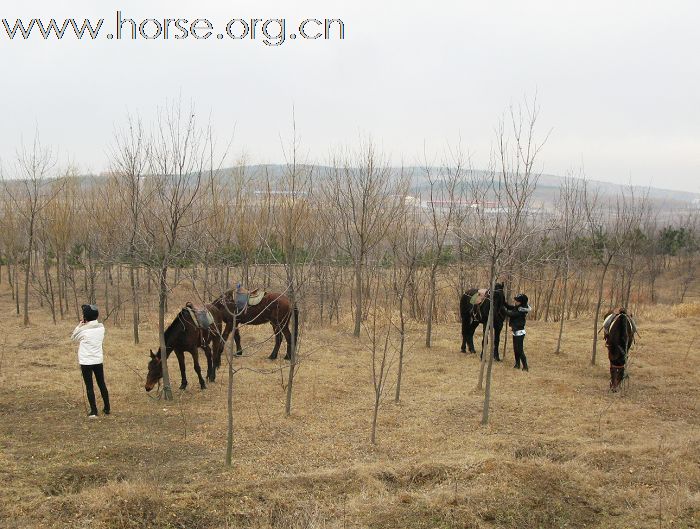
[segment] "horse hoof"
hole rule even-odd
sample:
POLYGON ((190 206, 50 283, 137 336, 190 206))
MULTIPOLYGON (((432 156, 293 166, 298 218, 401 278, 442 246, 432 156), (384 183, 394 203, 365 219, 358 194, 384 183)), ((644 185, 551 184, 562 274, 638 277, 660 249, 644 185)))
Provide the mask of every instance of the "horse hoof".
POLYGON ((283 359, 287 361, 291 360, 291 357, 287 356, 286 355, 283 359))
POLYGON ((201 384, 200 386, 201 390, 205 390, 206 389, 206 385, 205 384, 201 384))
POLYGON ((187 386, 185 383, 184 385, 182 385, 178 388, 183 391, 186 390, 187 386))

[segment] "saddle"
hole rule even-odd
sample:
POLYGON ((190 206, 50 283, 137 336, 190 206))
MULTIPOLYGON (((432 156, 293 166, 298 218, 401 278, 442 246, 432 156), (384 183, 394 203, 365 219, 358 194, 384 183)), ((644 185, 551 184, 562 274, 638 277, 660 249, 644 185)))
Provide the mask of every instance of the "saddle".
POLYGON ((215 323, 214 318, 209 310, 204 306, 195 306, 190 302, 186 302, 185 308, 190 314, 194 323, 201 329, 207 329, 215 323))
POLYGON ((261 302, 266 293, 263 289, 257 289, 250 291, 243 289, 234 292, 234 298, 237 312, 243 312, 250 306, 256 306, 261 302))
POLYGON ((630 324, 632 331, 633 338, 637 331, 636 324, 630 315, 626 311, 623 307, 615 310, 606 316, 603 325, 603 331, 605 340, 607 344, 609 337, 614 325, 617 323, 621 314, 625 314, 630 324))
POLYGON ((484 302, 489 296, 489 289, 483 288, 479 289, 471 296, 470 301, 471 304, 477 306, 484 302))

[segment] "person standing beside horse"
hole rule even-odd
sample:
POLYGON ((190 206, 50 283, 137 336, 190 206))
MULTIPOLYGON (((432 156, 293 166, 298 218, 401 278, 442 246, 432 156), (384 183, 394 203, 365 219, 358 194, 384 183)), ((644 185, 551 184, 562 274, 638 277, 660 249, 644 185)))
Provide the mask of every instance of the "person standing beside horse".
POLYGON ((93 374, 100 391, 104 406, 103 411, 105 415, 110 415, 110 405, 108 392, 104 378, 103 361, 103 343, 105 332, 104 325, 98 321, 99 311, 95 305, 81 305, 83 318, 72 332, 71 340, 78 343, 78 358, 90 408, 89 418, 96 418, 98 413, 93 385, 93 374))
POLYGON ((522 363, 522 370, 527 371, 529 370, 526 356, 524 350, 524 341, 526 333, 525 328, 527 315, 531 310, 528 304, 528 297, 522 293, 514 296, 515 305, 511 305, 504 301, 502 309, 502 313, 509 318, 509 324, 512 330, 513 336, 513 347, 515 359, 515 363, 513 367, 520 370, 522 363))

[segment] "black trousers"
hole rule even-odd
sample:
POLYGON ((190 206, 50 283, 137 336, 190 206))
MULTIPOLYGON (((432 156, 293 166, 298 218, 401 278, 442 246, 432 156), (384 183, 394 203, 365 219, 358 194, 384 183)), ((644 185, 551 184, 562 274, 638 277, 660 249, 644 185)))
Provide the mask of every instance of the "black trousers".
POLYGON ((515 365, 519 367, 522 364, 523 369, 528 369, 527 359, 525 355, 524 348, 524 344, 525 334, 520 336, 513 336, 513 347, 515 359, 515 365))
POLYGON ((97 409, 93 384, 93 373, 103 400, 105 414, 110 412, 110 408, 109 397, 107 388, 104 379, 103 364, 96 364, 94 365, 81 365, 81 370, 86 389, 87 396, 90 407, 90 413, 96 415, 97 413, 97 409))

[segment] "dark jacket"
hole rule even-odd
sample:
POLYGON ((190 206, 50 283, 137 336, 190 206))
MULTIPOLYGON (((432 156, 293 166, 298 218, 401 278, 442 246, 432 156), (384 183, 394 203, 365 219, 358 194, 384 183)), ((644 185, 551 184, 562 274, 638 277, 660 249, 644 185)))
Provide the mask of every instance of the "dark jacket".
POLYGON ((527 314, 531 311, 531 307, 527 306, 515 306, 504 303, 504 306, 501 311, 503 314, 509 318, 509 324, 513 332, 523 330, 525 329, 527 314))

